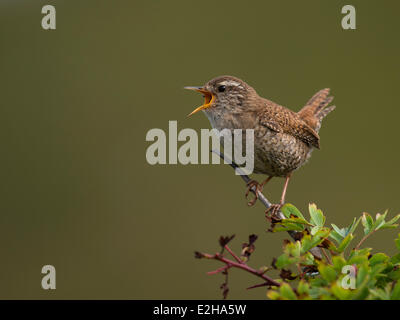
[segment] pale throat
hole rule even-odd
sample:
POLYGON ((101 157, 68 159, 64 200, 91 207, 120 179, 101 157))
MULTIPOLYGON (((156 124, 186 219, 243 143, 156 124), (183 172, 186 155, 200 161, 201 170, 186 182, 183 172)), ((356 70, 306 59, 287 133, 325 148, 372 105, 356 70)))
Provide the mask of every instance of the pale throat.
POLYGON ((212 127, 219 130, 228 129, 232 130, 235 129, 244 129, 253 128, 255 119, 251 116, 245 117, 238 117, 236 113, 231 110, 226 110, 229 109, 222 106, 214 106, 207 109, 203 110, 209 121, 212 127))

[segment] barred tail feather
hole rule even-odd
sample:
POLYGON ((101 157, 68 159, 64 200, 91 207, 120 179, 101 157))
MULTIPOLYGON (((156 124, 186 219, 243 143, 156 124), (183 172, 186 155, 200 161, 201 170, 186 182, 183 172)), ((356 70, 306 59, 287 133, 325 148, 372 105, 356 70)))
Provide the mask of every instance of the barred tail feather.
POLYGON ((335 106, 327 106, 332 102, 333 98, 332 96, 329 96, 330 90, 329 88, 325 88, 316 93, 298 113, 301 118, 311 127, 318 132, 321 126, 322 119, 329 113, 335 109, 335 106))

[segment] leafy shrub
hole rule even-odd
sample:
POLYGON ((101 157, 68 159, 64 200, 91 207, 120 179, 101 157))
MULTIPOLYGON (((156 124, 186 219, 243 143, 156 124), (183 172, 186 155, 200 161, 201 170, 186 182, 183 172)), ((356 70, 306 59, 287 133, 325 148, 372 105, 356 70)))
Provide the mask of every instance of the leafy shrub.
POLYGON ((228 245, 233 237, 220 237, 221 252, 214 254, 196 252, 196 257, 219 260, 224 266, 208 274, 223 273, 226 279, 221 288, 225 299, 229 291, 228 284, 228 271, 232 268, 239 268, 261 278, 263 282, 250 288, 265 286, 269 289, 266 294, 269 299, 337 299, 341 300, 360 299, 400 300, 400 244, 400 235, 395 241, 398 253, 391 257, 383 253, 371 253, 372 248, 362 247, 369 236, 377 231, 397 227, 396 221, 400 218, 400 214, 386 222, 387 212, 376 215, 375 219, 366 212, 361 217, 353 220, 348 227, 340 228, 334 224, 329 227, 325 226, 326 218, 321 210, 314 204, 309 205, 309 217, 308 221, 297 208, 290 204, 285 204, 281 210, 286 219, 270 218, 272 232, 289 232, 294 240, 284 240, 283 253, 272 262, 271 267, 263 267, 256 270, 247 264, 249 259, 255 248, 256 235, 250 235, 248 243, 243 243, 241 255, 236 255, 228 245), (363 228, 363 235, 361 240, 353 249, 349 249, 360 221, 363 228), (273 269, 279 271, 279 279, 274 279, 266 274, 273 269), (226 257, 226 251, 232 256, 233 260, 226 257))

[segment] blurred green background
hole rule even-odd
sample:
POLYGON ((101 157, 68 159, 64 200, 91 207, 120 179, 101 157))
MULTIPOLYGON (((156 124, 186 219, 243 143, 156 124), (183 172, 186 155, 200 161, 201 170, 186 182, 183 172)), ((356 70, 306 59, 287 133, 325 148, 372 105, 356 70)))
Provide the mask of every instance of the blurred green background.
MULTIPOLYGON (((311 161, 294 175, 288 190, 287 200, 305 211, 309 202, 316 202, 328 217, 328 222, 344 226, 364 211, 374 214, 389 208, 392 215, 400 211, 398 128, 400 112, 398 98, 400 45, 398 39, 400 6, 398 1, 351 1, 357 11, 357 30, 343 30, 341 8, 350 1, 261 1, 245 3, 241 1, 44 1, 1 0, 0 5, 0 93, 1 97, 0 136, 1 141, 0 298, 81 299, 219 299, 222 275, 206 276, 218 263, 193 259, 193 250, 212 252, 219 250, 217 240, 220 235, 237 234, 232 247, 237 250, 251 232, 260 235, 251 263, 255 267, 271 263, 273 257, 279 255, 285 234, 267 234, 262 205, 248 208, 244 196, 245 186, 229 167, 221 165, 148 165, 144 153, 151 143, 145 141, 146 132, 153 128, 168 129, 168 120, 178 120, 178 128, 209 128, 208 120, 201 114, 186 119, 187 114, 202 102, 201 96, 182 90, 184 85, 200 85, 217 75, 228 74, 243 78, 263 96, 297 111, 320 88, 331 87, 337 109, 327 117, 321 130, 321 150, 314 152, 311 161), (41 28, 41 7, 46 4, 54 4, 57 11, 57 30, 48 32, 41 28), (57 272, 57 290, 41 290, 41 267, 46 264, 55 265, 57 272)), ((246 291, 246 287, 259 282, 250 275, 234 269, 230 278, 230 299, 265 298, 265 288, 246 291)), ((375 234, 366 244, 378 251, 394 253, 395 230, 375 234)), ((283 179, 275 179, 263 190, 269 199, 278 201, 283 179)))

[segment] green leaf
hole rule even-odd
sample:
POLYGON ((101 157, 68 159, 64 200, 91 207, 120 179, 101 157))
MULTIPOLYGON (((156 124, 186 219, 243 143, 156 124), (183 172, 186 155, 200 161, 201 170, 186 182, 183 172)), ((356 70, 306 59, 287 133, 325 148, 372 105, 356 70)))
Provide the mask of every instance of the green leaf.
POLYGON ((331 224, 334 230, 343 238, 346 236, 346 230, 343 228, 341 229, 334 224, 331 224))
POLYGON ((355 291, 351 298, 353 300, 366 300, 369 294, 369 289, 367 287, 363 286, 362 288, 357 289, 357 291, 355 291))
POLYGON ((400 279, 400 269, 394 269, 394 270, 388 273, 387 272, 387 277, 392 280, 395 281, 399 281, 400 279))
POLYGON ((331 229, 327 228, 320 228, 316 234, 312 236, 308 235, 304 235, 301 241, 302 247, 301 251, 303 254, 308 251, 312 248, 317 246, 323 242, 325 238, 329 235, 331 229))
POLYGON ((374 231, 375 230, 379 230, 385 223, 385 218, 387 214, 387 212, 386 210, 384 214, 381 214, 377 213, 376 216, 376 220, 373 226, 374 231))
POLYGON ((398 224, 395 224, 389 225, 385 223, 386 224, 384 224, 379 228, 380 230, 385 229, 394 229, 398 227, 398 224))
POLYGON ((368 282, 370 278, 369 277, 369 269, 367 264, 365 263, 358 267, 357 273, 356 284, 357 288, 358 288, 363 285, 366 285, 368 282))
POLYGON ((290 218, 292 215, 302 219, 305 220, 305 219, 301 212, 293 205, 289 203, 286 203, 281 209, 282 213, 284 214, 286 218, 290 218))
POLYGON ((342 252, 347 248, 351 241, 354 237, 351 233, 347 235, 340 244, 338 248, 338 252, 342 252))
POLYGON ((292 289, 289 284, 285 283, 283 283, 280 287, 280 293, 283 298, 290 300, 297 300, 297 296, 296 295, 292 289))
POLYGON ((371 266, 375 266, 375 265, 387 262, 389 259, 389 258, 386 254, 382 253, 375 253, 369 260, 370 267, 371 266))
POLYGON ((346 235, 350 233, 354 233, 354 232, 358 225, 361 220, 361 216, 360 218, 354 218, 352 223, 347 229, 347 233, 346 235))
POLYGON ((292 242, 287 243, 284 249, 284 253, 288 255, 290 257, 296 257, 296 258, 300 257, 301 251, 301 242, 299 241, 295 241, 294 243, 292 242))
POLYGON ((400 263, 400 253, 399 253, 395 255, 390 259, 390 262, 395 265, 399 263, 400 263))
POLYGON ((281 295, 277 292, 272 290, 269 290, 267 293, 267 297, 272 300, 279 300, 280 296, 281 295))
POLYGON ((390 299, 393 300, 400 300, 400 282, 398 281, 394 287, 391 294, 390 299))
POLYGON ((400 220, 400 214, 397 215, 393 218, 387 222, 386 223, 386 224, 391 225, 395 223, 399 218, 400 220))
POLYGON ((369 234, 372 230, 374 223, 374 222, 372 218, 368 213, 364 212, 361 220, 362 224, 364 227, 364 233, 365 235, 369 234))
POLYGON ((382 300, 389 300, 390 298, 389 294, 385 290, 378 288, 374 288, 376 289, 370 289, 370 293, 374 298, 382 300))
POLYGON ((368 256, 366 255, 355 255, 350 259, 348 260, 348 264, 355 264, 357 265, 362 264, 368 262, 368 256))
POLYGON ((324 264, 320 264, 318 269, 322 277, 330 283, 334 281, 337 277, 337 273, 334 268, 328 265, 324 264))
POLYGON ((343 240, 344 238, 350 234, 353 234, 356 228, 361 220, 361 216, 359 219, 354 218, 352 223, 351 223, 349 227, 345 228, 340 228, 336 225, 335 224, 331 224, 333 228, 333 229, 331 232, 330 237, 340 244, 343 240))
POLYGON ((313 243, 312 239, 310 235, 304 235, 301 241, 302 247, 302 254, 303 254, 308 251, 312 248, 313 248, 313 243))
POLYGON ((313 203, 309 205, 309 211, 311 219, 312 224, 317 225, 315 226, 323 227, 323 226, 325 222, 325 217, 320 209, 317 209, 317 206, 313 203))
POLYGON ((305 265, 314 265, 315 261, 314 256, 309 252, 307 252, 303 254, 302 259, 302 263, 305 265))
POLYGON ((341 272, 344 265, 345 266, 347 264, 345 259, 342 256, 338 255, 337 256, 333 256, 332 259, 333 265, 336 271, 341 272))
POLYGON ((279 269, 283 268, 296 262, 296 259, 290 257, 285 253, 278 257, 278 258, 275 263, 275 266, 279 269))
POLYGON ((315 235, 321 228, 320 226, 314 226, 311 230, 311 232, 310 230, 311 235, 315 235))
POLYGON ((352 250, 348 259, 349 260, 354 257, 361 256, 365 256, 367 260, 370 254, 371 248, 362 248, 364 249, 356 250, 352 250))
POLYGON ((334 230, 332 230, 329 236, 333 239, 338 243, 340 243, 343 239, 343 237, 334 230))
POLYGON ((275 227, 273 228, 273 232, 290 231, 303 231, 305 228, 304 224, 295 222, 293 222, 293 219, 289 218, 288 219, 284 219, 277 223, 275 227))
POLYGON ((310 286, 308 283, 303 280, 300 280, 297 288, 297 292, 301 295, 307 295, 309 294, 309 290, 310 286))
POLYGON ((310 223, 304 219, 303 218, 295 217, 291 217, 293 218, 289 218, 288 220, 293 222, 296 223, 307 225, 310 225, 310 223))
POLYGON ((394 223, 400 218, 400 214, 397 215, 393 218, 387 222, 382 226, 381 227, 380 229, 394 228, 399 227, 397 226, 399 225, 394 223))
POLYGON ((351 294, 351 292, 349 289, 345 289, 340 286, 336 283, 334 283, 331 288, 332 293, 340 300, 348 300, 351 294))
POLYGON ((314 236, 314 237, 327 238, 329 235, 331 231, 330 229, 326 227, 323 227, 318 230, 318 231, 314 236))

